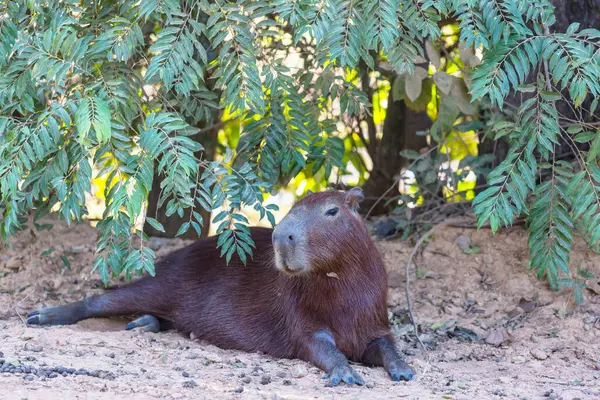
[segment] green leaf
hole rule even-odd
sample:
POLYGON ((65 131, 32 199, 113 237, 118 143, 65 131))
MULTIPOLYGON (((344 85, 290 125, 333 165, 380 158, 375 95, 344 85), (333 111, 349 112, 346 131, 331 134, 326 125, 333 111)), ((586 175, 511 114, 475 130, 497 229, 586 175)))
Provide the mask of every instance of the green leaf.
POLYGON ((405 150, 400 151, 399 155, 406 158, 410 160, 415 160, 420 158, 421 156, 422 155, 418 152, 414 150, 407 149, 405 150))
POLYGON ((228 250, 226 254, 226 264, 229 265, 231 258, 237 247, 238 246, 232 245, 228 250))
POLYGON ((422 82, 428 75, 427 71, 420 67, 416 67, 413 74, 405 76, 405 92, 408 98, 412 101, 415 102, 421 93, 422 87, 422 82))
POLYGON ((438 89, 443 93, 447 95, 452 91, 454 83, 454 78, 443 71, 438 71, 433 75, 433 79, 438 89))
POLYGON ((596 158, 600 152, 600 134, 596 134, 592 142, 589 150, 587 153, 587 163, 591 162, 596 159, 596 158))
POLYGON ((160 232, 165 232, 163 225, 160 222, 155 219, 150 217, 146 217, 146 222, 147 222, 156 230, 160 232))
POLYGON ((439 53, 434 47, 433 43, 431 41, 427 40, 425 43, 425 49, 428 57, 431 62, 435 67, 437 69, 439 69, 441 65, 441 59, 439 53))
POLYGON ((561 99, 562 97, 560 93, 549 91, 541 91, 540 94, 541 96, 544 100, 552 102, 553 101, 557 101, 561 99))
POLYGON ((239 245, 237 248, 237 253, 240 259, 245 266, 247 261, 247 260, 245 251, 239 245))
POLYGON ((190 222, 184 222, 180 227, 176 234, 176 236, 179 236, 184 234, 189 230, 190 226, 190 222))
POLYGON ((95 114, 94 119, 92 122, 98 140, 100 144, 105 143, 110 139, 111 135, 111 119, 110 110, 107 102, 99 98, 94 98, 95 114))
POLYGON ((61 255, 60 257, 64 264, 69 270, 71 269, 71 265, 69 260, 68 259, 65 255, 61 255))
POLYGON ((577 285, 574 291, 574 297, 577 305, 580 305, 584 303, 584 298, 582 286, 577 285))
POLYGON ((56 249, 53 247, 50 248, 41 253, 41 257, 46 257, 53 253, 56 249))
POLYGON ((92 125, 92 119, 90 105, 90 98, 83 98, 80 102, 77 110, 76 117, 76 124, 78 133, 80 140, 86 136, 90 130, 92 125))
POLYGON ((567 129, 567 132, 570 134, 574 134, 582 131, 583 129, 584 128, 580 125, 569 125, 567 129))
POLYGON ((518 86, 517 90, 524 93, 532 93, 536 91, 537 90, 537 86, 534 84, 523 84, 518 86))

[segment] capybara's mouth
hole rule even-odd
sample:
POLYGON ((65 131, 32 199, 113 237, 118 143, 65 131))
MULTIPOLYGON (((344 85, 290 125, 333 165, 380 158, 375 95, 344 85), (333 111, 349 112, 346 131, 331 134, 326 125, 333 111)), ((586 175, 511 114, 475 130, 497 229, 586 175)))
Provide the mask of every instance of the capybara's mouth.
POLYGON ((283 270, 284 273, 291 275, 299 275, 300 273, 301 272, 297 270, 293 270, 287 267, 284 267, 283 270))
POLYGON ((282 261, 280 270, 284 273, 288 275, 292 275, 295 276, 303 274, 306 270, 303 268, 291 268, 289 265, 286 261, 282 261))

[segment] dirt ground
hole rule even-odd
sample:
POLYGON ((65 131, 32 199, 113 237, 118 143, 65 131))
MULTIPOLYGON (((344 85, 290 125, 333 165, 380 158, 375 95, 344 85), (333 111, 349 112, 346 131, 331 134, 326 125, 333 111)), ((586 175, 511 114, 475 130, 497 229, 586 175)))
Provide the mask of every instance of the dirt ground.
MULTIPOLYGON (((36 234, 26 230, 13 243, 13 248, 0 249, 0 361, 14 372, 0 372, 0 399, 144 399, 149 398, 194 399, 477 399, 600 399, 600 297, 594 291, 585 290, 585 304, 576 308, 571 291, 552 292, 525 267, 527 256, 526 234, 517 226, 492 237, 488 230, 446 228, 439 231, 417 258, 411 277, 411 298, 428 352, 425 356, 415 342, 406 318, 404 266, 412 247, 410 243, 394 240, 377 242, 389 269, 390 283, 390 317, 400 348, 417 371, 417 378, 411 382, 393 383, 382 369, 356 366, 368 384, 364 387, 326 388, 323 372, 302 361, 273 359, 262 355, 223 350, 172 332, 154 334, 123 331, 126 320, 88 320, 74 326, 54 327, 28 327, 21 321, 26 312, 41 307, 62 304, 102 291, 99 277, 91 272, 96 231, 86 223, 72 228, 58 222, 52 231, 36 234), (62 371, 69 368, 87 370, 81 375, 62 371), (33 373, 27 368, 46 369, 45 375, 33 373)), ((588 269, 600 277, 600 257, 578 242, 573 253, 572 265, 588 269)), ((152 240, 159 257, 185 244, 182 240, 152 240)))

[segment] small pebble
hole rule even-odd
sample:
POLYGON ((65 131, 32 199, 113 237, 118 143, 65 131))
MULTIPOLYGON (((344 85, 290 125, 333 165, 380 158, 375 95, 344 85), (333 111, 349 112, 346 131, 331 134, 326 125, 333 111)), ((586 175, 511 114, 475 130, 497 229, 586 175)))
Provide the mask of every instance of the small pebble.
POLYGON ((242 362, 242 361, 237 358, 235 358, 231 360, 230 359, 229 364, 230 364, 235 368, 245 368, 246 366, 246 364, 242 362))
POLYGON ((244 390, 245 389, 241 386, 234 389, 235 394, 236 393, 242 393, 244 390))
POLYGON ((16 258, 11 258, 5 263, 5 267, 9 269, 16 270, 18 270, 20 266, 23 263, 16 258))
POLYGON ((190 376, 188 372, 184 371, 183 370, 182 375, 183 377, 188 378, 190 376))
POLYGON ((284 378, 286 377, 286 373, 283 371, 281 371, 277 373, 277 376, 280 378, 284 378))
POLYGON ((446 351, 445 357, 446 361, 458 361, 460 358, 460 356, 456 354, 456 353, 452 351, 448 351, 447 353, 446 351))
POLYGON ((292 371, 291 373, 292 377, 296 378, 296 379, 300 378, 305 377, 308 373, 307 369, 303 366, 299 365, 301 366, 296 366, 292 371))
POLYGON ((194 359, 198 358, 198 355, 194 353, 190 353, 186 355, 186 358, 189 359, 194 359))
POLYGON ((25 375, 24 378, 24 380, 29 381, 33 381, 35 379, 33 375, 25 375))
POLYGON ((242 380, 243 383, 247 384, 251 383, 251 378, 249 377, 244 377, 242 380))
POLYGON ((53 372, 47 376, 50 378, 54 378, 58 377, 58 374, 55 372, 53 372))
POLYGON ((457 245, 461 250, 465 250, 469 248, 471 244, 472 241, 470 237, 463 235, 461 235, 457 237, 455 241, 457 245))
POLYGON ((292 384, 293 383, 289 380, 285 379, 284 381, 283 379, 283 385, 286 386, 291 386, 292 384))
POLYGON ((558 394, 553 390, 555 389, 550 389, 549 391, 545 392, 544 396, 549 398, 552 399, 556 399, 558 398, 558 394))
POLYGON ((507 315, 511 318, 513 318, 519 315, 522 315, 525 311, 520 307, 518 306, 516 307, 508 312, 507 311, 507 315))
POLYGON ((86 245, 84 244, 82 245, 75 245, 71 247, 71 252, 74 253, 81 253, 85 251, 86 249, 86 245))
POLYGON ((43 351, 43 347, 41 345, 37 345, 29 343, 26 343, 24 347, 24 350, 28 351, 37 352, 41 352, 43 351))
POLYGON ((526 360, 527 359, 523 356, 516 356, 510 361, 514 364, 521 364, 525 362, 526 360))
POLYGON ((184 382, 183 385, 184 388, 193 388, 197 386, 196 382, 192 380, 191 380, 184 382))
POLYGON ((253 369, 252 375, 257 376, 264 373, 264 369, 262 367, 258 366, 253 369))
POLYGON ((261 378, 260 382, 262 385, 266 385, 271 383, 271 377, 268 375, 263 375, 261 378))
POLYGON ((539 349, 532 349, 531 352, 531 354, 535 359, 540 360, 546 360, 548 357, 548 355, 543 351, 539 349))

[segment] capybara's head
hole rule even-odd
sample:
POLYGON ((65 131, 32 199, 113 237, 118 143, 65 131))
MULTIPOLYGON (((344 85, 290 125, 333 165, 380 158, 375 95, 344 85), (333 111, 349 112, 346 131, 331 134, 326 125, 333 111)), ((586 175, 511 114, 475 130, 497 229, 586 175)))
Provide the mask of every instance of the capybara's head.
POLYGON ((335 272, 348 263, 360 263, 363 258, 371 249, 372 242, 362 219, 358 212, 358 207, 363 198, 363 194, 361 188, 355 187, 345 192, 339 191, 327 191, 310 194, 295 204, 282 221, 275 227, 272 238, 274 250, 275 264, 280 271, 293 275, 299 275, 311 272, 335 272))

